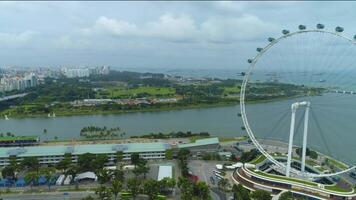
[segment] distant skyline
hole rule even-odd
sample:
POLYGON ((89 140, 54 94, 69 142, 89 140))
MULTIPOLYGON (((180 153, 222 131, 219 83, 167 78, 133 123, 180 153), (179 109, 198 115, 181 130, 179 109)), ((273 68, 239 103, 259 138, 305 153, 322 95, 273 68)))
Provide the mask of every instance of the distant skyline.
POLYGON ((352 37, 356 33, 355 18, 356 2, 230 2, 226 1, 212 2, 157 2, 0 2, 0 66, 51 67, 85 65, 91 66, 100 65, 109 65, 114 67, 131 68, 156 68, 179 69, 222 68, 226 69, 241 68, 246 67, 246 59, 254 55, 256 47, 266 45, 268 36, 278 37, 283 29, 296 30, 299 24, 304 24, 308 27, 314 27, 318 23, 324 23, 327 29, 332 30, 339 25, 345 28, 345 35, 352 37))

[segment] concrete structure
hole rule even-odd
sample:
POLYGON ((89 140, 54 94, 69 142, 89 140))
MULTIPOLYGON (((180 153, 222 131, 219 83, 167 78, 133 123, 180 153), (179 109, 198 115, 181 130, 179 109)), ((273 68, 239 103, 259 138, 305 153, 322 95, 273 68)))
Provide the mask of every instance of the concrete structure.
POLYGON ((307 138, 308 120, 309 116, 310 102, 304 101, 302 102, 296 102, 291 105, 291 109, 292 113, 291 118, 290 132, 288 148, 288 155, 286 169, 286 176, 289 177, 290 175, 292 157, 293 145, 295 121, 295 115, 298 108, 305 105, 306 109, 304 119, 304 123, 303 142, 302 158, 302 162, 301 171, 304 172, 305 170, 306 147, 307 143, 307 138))
POLYGON ((108 164, 112 163, 116 158, 117 152, 123 152, 123 160, 130 160, 132 153, 139 153, 140 157, 147 159, 165 159, 165 150, 171 147, 167 144, 163 143, 130 143, 126 144, 92 144, 84 145, 66 146, 62 145, 52 146, 40 146, 22 147, 0 148, 0 166, 5 166, 9 164, 9 157, 12 156, 16 157, 18 161, 19 161, 26 157, 38 157, 40 164, 55 164, 64 159, 64 154, 71 154, 73 162, 77 162, 78 156, 86 153, 99 154, 103 154, 108 156, 108 164))
POLYGON ((239 168, 233 173, 232 178, 236 184, 242 184, 246 188, 252 191, 259 189, 271 192, 274 196, 284 191, 291 191, 294 195, 303 197, 307 197, 309 199, 319 199, 324 200, 331 199, 335 199, 356 200, 356 195, 355 191, 352 187, 350 190, 341 191, 343 190, 338 189, 333 185, 325 185, 307 181, 300 179, 291 178, 283 176, 274 175, 266 174, 260 171, 256 171, 253 169, 244 166, 239 168))
POLYGON ((158 172, 158 176, 157 180, 159 181, 165 178, 172 178, 172 174, 173 168, 171 165, 160 165, 159 168, 158 172))
POLYGON ((220 147, 218 138, 207 138, 205 139, 199 139, 192 143, 182 144, 178 144, 178 148, 181 149, 189 149, 192 154, 198 155, 204 153, 218 153, 219 147, 220 147))

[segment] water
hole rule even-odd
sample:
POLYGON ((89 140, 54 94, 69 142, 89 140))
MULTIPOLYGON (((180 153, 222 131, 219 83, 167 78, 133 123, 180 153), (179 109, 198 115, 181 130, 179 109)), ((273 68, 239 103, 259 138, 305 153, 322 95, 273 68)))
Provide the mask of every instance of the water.
MULTIPOLYGON (((68 139, 79 138, 80 129, 86 126, 92 125, 94 126, 121 127, 127 136, 146 134, 152 132, 190 131, 195 132, 200 132, 205 131, 216 136, 240 136, 246 133, 240 128, 243 126, 241 119, 236 115, 239 111, 239 105, 222 107, 181 110, 111 115, 76 116, 49 118, 40 118, 20 119, 0 120, 0 132, 5 132, 9 131, 18 135, 41 135, 42 139, 52 139, 56 136, 60 139, 68 139), (47 129, 47 135, 43 135, 43 128, 47 129)), ((310 99, 312 103, 312 108, 310 120, 308 145, 322 152, 349 163, 356 164, 356 158, 353 154, 356 149, 356 135, 355 131, 356 125, 354 122, 356 112, 349 112, 355 110, 356 95, 328 94, 321 97, 313 97, 310 99)), ((270 138, 287 141, 289 135, 290 113, 290 104, 298 100, 306 100, 302 98, 298 99, 285 100, 269 103, 247 105, 247 113, 250 124, 257 137, 264 138, 270 138)), ((303 111, 299 110, 297 115, 295 143, 300 145, 302 128, 298 125, 303 111)))

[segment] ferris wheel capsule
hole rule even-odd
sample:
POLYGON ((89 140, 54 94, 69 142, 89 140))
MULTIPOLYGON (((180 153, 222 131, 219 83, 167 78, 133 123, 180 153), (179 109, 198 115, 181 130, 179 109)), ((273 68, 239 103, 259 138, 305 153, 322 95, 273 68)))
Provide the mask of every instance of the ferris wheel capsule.
POLYGON ((344 28, 343 28, 339 26, 338 25, 335 29, 336 32, 340 33, 344 31, 344 28))
POLYGON ((317 24, 316 28, 317 26, 317 29, 324 29, 325 26, 322 24, 317 24))
POLYGON ((247 63, 252 63, 253 60, 251 59, 246 60, 249 62, 247 63))
POLYGON ((256 50, 258 52, 260 52, 264 49, 259 47, 258 47, 256 50))
POLYGON ((282 30, 282 32, 285 36, 286 35, 290 33, 288 30, 282 30))
POLYGON ((276 38, 269 37, 268 40, 269 42, 273 42, 275 39, 276 38))
POLYGON ((306 28, 306 26, 304 25, 300 25, 298 26, 299 30, 305 30, 306 28))

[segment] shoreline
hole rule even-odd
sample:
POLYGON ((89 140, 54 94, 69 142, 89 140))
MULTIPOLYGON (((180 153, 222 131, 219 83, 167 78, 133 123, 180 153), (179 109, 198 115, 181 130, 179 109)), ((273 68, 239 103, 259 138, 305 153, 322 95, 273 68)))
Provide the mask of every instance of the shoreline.
MULTIPOLYGON (((115 115, 133 113, 159 112, 164 111, 174 111, 194 109, 207 108, 224 107, 240 105, 240 101, 239 100, 235 102, 222 102, 210 104, 197 104, 182 106, 171 106, 156 108, 150 108, 130 110, 123 110, 101 111, 95 111, 91 113, 87 112, 77 112, 73 113, 65 112, 64 113, 58 112, 56 113, 56 117, 66 117, 79 116, 102 115, 115 115)), ((277 98, 269 100, 264 100, 248 101, 244 103, 247 105, 262 104, 267 103, 271 103, 286 100, 303 97, 305 95, 296 95, 298 96, 285 97, 277 98)), ((52 117, 48 117, 46 112, 46 114, 19 115, 8 115, 9 118, 19 119, 42 118, 54 118, 52 117)), ((6 115, 3 112, 2 115, 6 115)))
MULTIPOLYGON (((196 105, 180 106, 169 107, 159 108, 151 108, 139 110, 128 110, 100 111, 91 113, 87 113, 85 112, 81 113, 77 112, 78 113, 70 114, 56 113, 56 117, 65 117, 80 116, 101 115, 115 115, 133 113, 139 113, 154 112, 182 110, 194 109, 219 107, 230 106, 239 105, 239 102, 225 102, 227 103, 222 102, 224 103, 208 104, 200 104, 196 105)), ((54 118, 52 117, 47 117, 47 114, 36 114, 32 115, 14 115, 8 116, 11 121, 11 118, 16 119, 20 119, 41 118, 54 118)))

